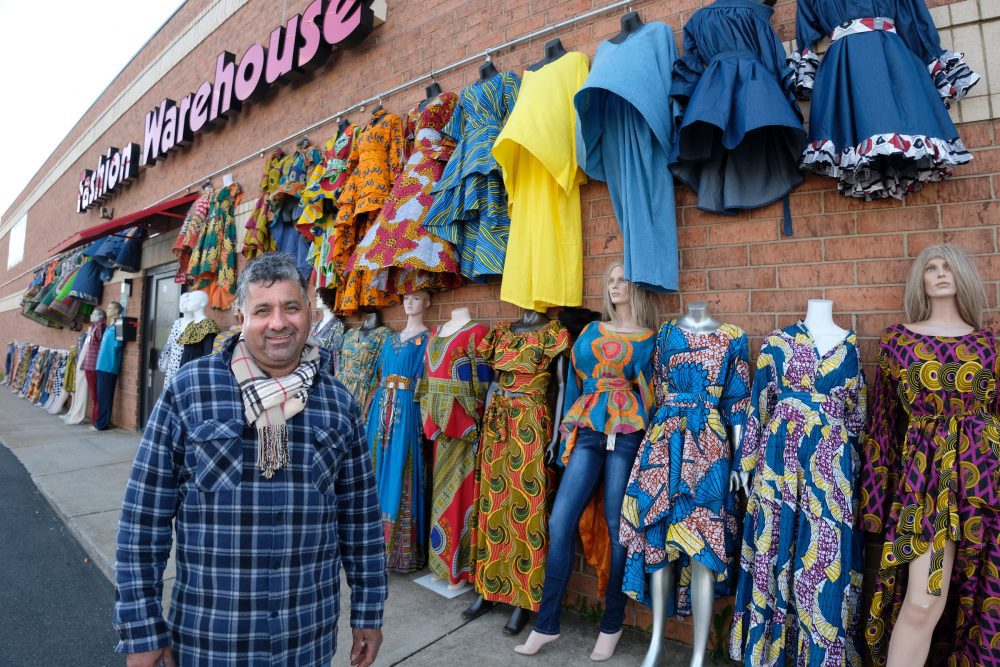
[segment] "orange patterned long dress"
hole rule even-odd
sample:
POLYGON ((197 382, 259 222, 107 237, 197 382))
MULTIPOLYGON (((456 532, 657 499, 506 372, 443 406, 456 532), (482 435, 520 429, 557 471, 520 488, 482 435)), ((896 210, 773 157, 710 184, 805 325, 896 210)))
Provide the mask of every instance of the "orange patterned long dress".
POLYGON ((336 311, 348 315, 361 311, 382 308, 399 302, 399 297, 376 289, 371 283, 372 274, 364 269, 348 270, 348 263, 359 238, 363 237, 388 197, 393 183, 402 168, 404 147, 402 118, 380 108, 374 113, 370 122, 359 134, 353 144, 348 162, 351 175, 338 200, 339 207, 331 249, 334 271, 343 279, 337 288, 336 311))

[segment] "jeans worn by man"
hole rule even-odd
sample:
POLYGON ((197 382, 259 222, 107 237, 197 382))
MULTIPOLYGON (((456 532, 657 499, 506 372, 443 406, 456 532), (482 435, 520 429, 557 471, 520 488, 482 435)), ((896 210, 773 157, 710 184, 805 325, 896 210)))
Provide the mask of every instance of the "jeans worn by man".
POLYGON ((304 286, 290 257, 274 253, 255 258, 241 273, 236 298, 243 332, 220 353, 200 358, 182 367, 164 389, 143 435, 126 490, 117 543, 115 625, 122 639, 116 650, 128 654, 128 665, 329 665, 335 652, 341 562, 351 589, 352 665, 372 665, 378 652, 387 586, 383 535, 372 469, 357 406, 346 390, 329 373, 326 352, 308 340, 309 313, 304 286), (176 531, 176 576, 168 619, 161 608, 162 577, 172 542, 172 529, 176 531))

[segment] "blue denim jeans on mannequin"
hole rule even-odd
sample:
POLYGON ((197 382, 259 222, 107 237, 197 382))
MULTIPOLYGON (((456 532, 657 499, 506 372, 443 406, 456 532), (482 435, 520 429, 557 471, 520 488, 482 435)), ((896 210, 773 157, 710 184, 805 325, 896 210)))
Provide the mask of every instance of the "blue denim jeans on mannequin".
POLYGON ((567 584, 571 574, 574 559, 575 537, 581 515, 602 481, 604 485, 604 506, 611 542, 610 572, 605 597, 605 607, 600 626, 601 632, 612 634, 621 629, 624 619, 624 610, 628 599, 621 589, 627 551, 619 541, 620 516, 625 490, 643 432, 617 435, 614 451, 607 451, 607 434, 584 428, 578 431, 577 440, 559 487, 549 523, 549 544, 542 597, 534 628, 537 633, 552 635, 560 633, 560 615, 567 584))

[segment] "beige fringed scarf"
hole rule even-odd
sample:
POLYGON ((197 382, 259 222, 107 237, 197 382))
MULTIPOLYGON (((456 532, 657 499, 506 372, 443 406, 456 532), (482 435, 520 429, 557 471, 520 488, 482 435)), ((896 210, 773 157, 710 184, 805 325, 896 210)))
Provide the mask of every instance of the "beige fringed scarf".
POLYGON ((264 478, 269 479, 288 462, 288 441, 286 421, 304 409, 309 391, 319 367, 320 357, 318 348, 310 338, 303 350, 299 366, 288 375, 276 378, 269 377, 253 360, 245 341, 242 337, 234 347, 231 368, 239 387, 248 422, 255 425, 258 433, 258 466, 264 478))

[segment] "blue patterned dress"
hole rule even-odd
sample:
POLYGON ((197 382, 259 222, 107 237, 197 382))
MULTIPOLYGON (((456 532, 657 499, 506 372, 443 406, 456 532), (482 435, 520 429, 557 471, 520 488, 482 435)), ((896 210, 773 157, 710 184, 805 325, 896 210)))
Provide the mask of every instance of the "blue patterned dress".
POLYGON ((500 131, 514 107, 520 84, 518 76, 512 72, 496 73, 486 81, 478 81, 463 89, 458 104, 443 133, 459 141, 439 181, 432 189, 435 198, 422 225, 428 232, 455 245, 460 249, 462 274, 472 281, 487 275, 502 275, 510 226, 506 192, 499 167, 491 152, 500 131))
POLYGON ((650 605, 647 576, 676 560, 676 614, 690 615, 689 590, 692 558, 716 574, 718 595, 730 594, 730 565, 735 548, 738 527, 734 497, 729 491, 729 476, 733 449, 725 427, 743 424, 749 393, 747 335, 739 328, 728 323, 709 333, 688 332, 669 321, 659 330, 653 355, 654 391, 657 408, 638 451, 623 503, 620 539, 627 551, 623 591, 643 604, 650 605))
POLYGON ((744 436, 734 462, 735 469, 753 474, 744 526, 741 565, 730 648, 731 656, 749 667, 796 665, 861 665, 857 641, 862 572, 862 535, 856 524, 859 495, 857 482, 860 468, 859 439, 866 419, 865 385, 854 332, 825 354, 819 356, 814 339, 802 322, 768 335, 758 358, 744 436))
POLYGON ((368 411, 366 435, 372 458, 382 515, 387 555, 387 566, 390 570, 407 572, 422 568, 425 562, 428 521, 424 502, 426 484, 422 451, 422 432, 419 404, 415 396, 417 385, 424 373, 424 357, 428 334, 423 333, 402 342, 398 333, 393 332, 385 338, 376 364, 378 384, 368 411))

